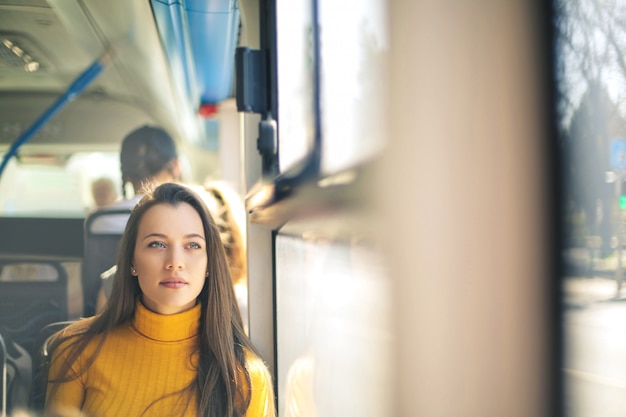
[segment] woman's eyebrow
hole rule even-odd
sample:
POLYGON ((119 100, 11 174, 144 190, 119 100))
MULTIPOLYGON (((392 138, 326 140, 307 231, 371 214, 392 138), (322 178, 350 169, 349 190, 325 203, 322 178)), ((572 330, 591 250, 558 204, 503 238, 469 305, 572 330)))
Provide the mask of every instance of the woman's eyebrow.
POLYGON ((205 238, 202 234, 196 233, 189 233, 191 234, 187 234, 183 237, 188 238, 194 238, 196 237, 204 240, 205 238))
MULTIPOLYGON (((162 233, 150 233, 145 236, 144 236, 142 240, 147 240, 145 239, 156 237, 165 239, 168 236, 162 233)), ((205 239, 204 235, 203 235, 199 233, 190 233, 183 236, 185 239, 194 238, 199 238, 204 240, 205 239)))
POLYGON ((156 237, 160 238, 164 238, 168 237, 164 234, 160 233, 150 233, 146 235, 145 235, 142 240, 147 240, 145 239, 156 237))

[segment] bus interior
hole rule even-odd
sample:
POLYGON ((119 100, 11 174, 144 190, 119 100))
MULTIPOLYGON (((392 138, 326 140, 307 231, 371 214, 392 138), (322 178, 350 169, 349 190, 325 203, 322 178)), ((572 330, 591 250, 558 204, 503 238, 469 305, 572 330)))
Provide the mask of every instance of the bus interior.
MULTIPOLYGON (((185 184, 200 185, 210 179, 225 181, 240 195, 246 210, 249 334, 274 376, 278 416, 302 416, 558 416, 562 412, 558 253, 555 167, 551 86, 551 7, 539 1, 483 2, 407 2, 399 0, 304 0, 0 0, 0 319, 0 332, 19 342, 35 358, 41 346, 41 333, 49 324, 77 320, 85 314, 81 277, 84 255, 85 218, 96 208, 90 185, 103 177, 114 183, 118 199, 122 196, 119 156, 121 141, 128 132, 144 124, 164 127, 177 141, 185 184)), ((33 398, 29 399, 35 413, 42 411, 33 398)))

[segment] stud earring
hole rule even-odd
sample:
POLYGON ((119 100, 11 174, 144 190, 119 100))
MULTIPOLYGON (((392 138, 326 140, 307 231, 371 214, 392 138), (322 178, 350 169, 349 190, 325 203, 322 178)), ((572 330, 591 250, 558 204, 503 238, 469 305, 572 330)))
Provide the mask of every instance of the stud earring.
POLYGON ((132 275, 137 275, 137 272, 135 268, 133 268, 132 271, 132 275))
POLYGON ((205 277, 208 277, 209 276, 209 272, 208 271, 205 273, 205 277))

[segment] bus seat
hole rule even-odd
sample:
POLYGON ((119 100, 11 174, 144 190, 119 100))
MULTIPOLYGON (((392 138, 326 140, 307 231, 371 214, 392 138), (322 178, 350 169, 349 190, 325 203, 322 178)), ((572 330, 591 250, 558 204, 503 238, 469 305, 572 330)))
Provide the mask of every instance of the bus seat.
POLYGON ((52 335, 61 330, 74 321, 62 321, 49 324, 40 330, 35 342, 37 349, 36 355, 33 356, 33 384, 30 407, 31 411, 42 412, 45 406, 45 402, 49 361, 48 343, 52 335))
POLYGON ((68 319, 68 273, 60 262, 52 260, 30 260, 0 259, 0 331, 9 337, 33 355, 35 339, 40 330, 50 323, 68 319))
POLYGON ((84 245, 81 280, 82 284, 84 308, 83 313, 87 317, 95 314, 97 297, 101 284, 101 274, 116 264, 117 258, 118 246, 130 213, 129 207, 123 209, 105 209, 91 213, 85 221, 84 234, 84 245))
POLYGON ((17 343, 7 334, 0 333, 0 345, 2 364, 1 398, 0 410, 2 410, 2 416, 12 415, 13 411, 20 409, 25 409, 29 407, 32 390, 32 360, 31 356, 22 346, 17 343))

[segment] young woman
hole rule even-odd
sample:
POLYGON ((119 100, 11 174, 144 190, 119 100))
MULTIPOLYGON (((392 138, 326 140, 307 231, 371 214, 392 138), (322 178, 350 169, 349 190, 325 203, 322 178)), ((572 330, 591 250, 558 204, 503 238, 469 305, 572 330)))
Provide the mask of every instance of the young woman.
POLYGON ((123 235, 111 297, 101 314, 76 322, 57 334, 51 343, 52 359, 50 365, 46 410, 47 416, 213 416, 275 416, 271 377, 259 354, 245 335, 231 280, 228 264, 217 225, 200 198, 187 187, 167 182, 147 193, 132 212, 123 235))
MULTIPOLYGON (((247 260, 245 238, 245 209, 240 195, 226 183, 222 181, 213 180, 207 182, 202 186, 189 187, 200 196, 214 219, 220 233, 220 237, 225 250, 236 297, 243 321, 244 329, 248 335, 248 321, 247 260)), ((95 311, 100 312, 111 295, 113 276, 117 266, 100 275, 103 277, 95 311)))
POLYGON ((102 274, 109 270, 115 262, 115 236, 120 236, 125 227, 131 210, 140 200, 151 185, 160 183, 178 181, 181 176, 181 168, 175 141, 169 133, 160 127, 145 125, 130 132, 123 140, 121 146, 120 161, 122 189, 122 198, 113 204, 90 213, 85 222, 88 229, 85 241, 85 261, 82 268, 83 312, 85 316, 90 316, 101 310, 98 304, 102 304, 106 300, 102 286, 110 285, 111 280, 101 280, 102 274), (95 235, 111 235, 108 239, 113 241, 103 245, 95 235))

